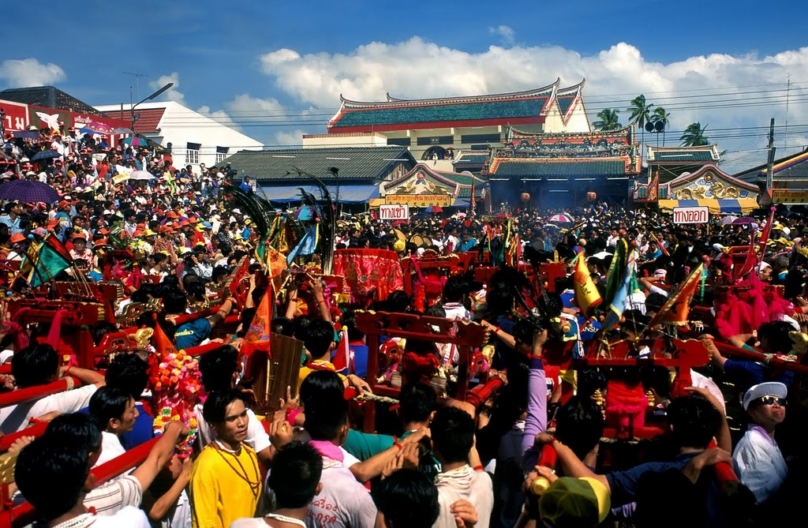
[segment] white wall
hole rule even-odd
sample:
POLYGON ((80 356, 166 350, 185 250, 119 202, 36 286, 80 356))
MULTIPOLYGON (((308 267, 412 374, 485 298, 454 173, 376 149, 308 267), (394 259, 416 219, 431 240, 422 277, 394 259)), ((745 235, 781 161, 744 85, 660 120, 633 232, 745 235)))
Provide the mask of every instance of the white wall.
MULTIPOLYGON (((166 146, 171 142, 174 167, 186 166, 187 143, 197 143, 201 145, 197 162, 192 164, 196 171, 203 162, 208 167, 217 164, 216 147, 230 147, 226 157, 242 150, 260 150, 264 147, 260 142, 220 122, 173 101, 171 102, 145 103, 138 106, 135 111, 142 109, 166 108, 158 127, 160 132, 144 135, 155 140, 159 139, 161 145, 166 146)), ((96 106, 99 111, 120 111, 121 105, 96 106)), ((129 105, 124 105, 124 111, 129 110, 129 105)))
POLYGON ((302 148, 331 148, 354 147, 368 147, 387 146, 387 136, 380 133, 339 133, 335 134, 311 134, 303 135, 302 140, 302 148))

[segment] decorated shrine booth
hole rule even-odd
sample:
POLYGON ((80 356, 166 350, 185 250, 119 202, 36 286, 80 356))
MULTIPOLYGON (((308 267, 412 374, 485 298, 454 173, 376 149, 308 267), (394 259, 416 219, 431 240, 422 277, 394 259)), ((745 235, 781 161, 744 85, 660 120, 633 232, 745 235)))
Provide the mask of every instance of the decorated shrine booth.
MULTIPOLYGON (((679 207, 708 207, 711 214, 747 214, 754 210, 759 208, 758 201, 759 188, 752 184, 745 182, 727 174, 714 165, 707 165, 693 173, 686 173, 665 184, 651 183, 658 186, 658 203, 661 210, 669 211, 679 207)), ((647 195, 655 195, 654 189, 649 189, 647 195)))
POLYGON ((439 171, 432 168, 427 164, 419 163, 410 171, 401 177, 386 184, 382 193, 384 197, 384 203, 391 205, 405 205, 416 208, 438 207, 442 208, 453 207, 466 207, 470 205, 472 193, 478 199, 483 199, 486 195, 484 191, 485 181, 467 172, 459 173, 439 171))

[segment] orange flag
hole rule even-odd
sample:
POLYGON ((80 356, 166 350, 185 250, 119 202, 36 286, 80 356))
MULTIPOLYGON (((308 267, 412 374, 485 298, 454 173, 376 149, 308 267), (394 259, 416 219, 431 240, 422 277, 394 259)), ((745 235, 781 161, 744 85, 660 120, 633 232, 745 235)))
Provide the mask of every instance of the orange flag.
POLYGON ((651 328, 659 324, 682 326, 686 324, 688 319, 690 304, 702 278, 703 270, 703 263, 691 272, 675 293, 671 295, 649 324, 647 328, 651 328))
POLYGON ((585 259, 585 251, 578 254, 573 280, 574 284, 574 294, 576 303, 584 315, 588 317, 591 313, 591 310, 601 303, 602 299, 590 275, 585 259))
POLYGON ((269 350, 269 346, 271 326, 272 308, 270 305, 271 300, 274 296, 272 293, 272 288, 269 288, 262 299, 258 307, 243 341, 240 352, 248 358, 255 350, 269 350))
POLYGON ((159 355, 161 361, 167 361, 168 356, 172 354, 176 356, 177 350, 175 346, 166 335, 160 325, 159 322, 155 321, 155 325, 153 337, 155 349, 159 355))

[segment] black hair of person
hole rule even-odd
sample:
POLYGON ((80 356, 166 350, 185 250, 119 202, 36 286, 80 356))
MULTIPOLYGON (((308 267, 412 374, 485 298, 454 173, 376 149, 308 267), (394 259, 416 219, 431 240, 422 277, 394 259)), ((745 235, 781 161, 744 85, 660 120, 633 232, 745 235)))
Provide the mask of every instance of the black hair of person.
POLYGON ((322 455, 308 443, 294 441, 280 448, 275 454, 272 461, 272 469, 267 479, 268 487, 273 491, 278 508, 301 508, 309 504, 316 494, 317 487, 320 481, 322 472, 322 455))
POLYGON ((415 469, 402 469, 395 472, 381 482, 374 496, 377 508, 383 515, 386 525, 391 528, 428 527, 434 524, 440 514, 440 507, 437 488, 427 475, 415 469))
POLYGON ((129 393, 116 387, 105 386, 98 389, 91 397, 89 403, 89 413, 106 429, 111 419, 116 419, 121 420, 126 410, 129 403, 133 398, 129 393))
POLYGON ((467 462, 469 454, 473 444, 475 428, 474 420, 465 411, 452 407, 445 407, 436 412, 430 425, 431 434, 433 441, 433 448, 442 458, 446 463, 467 462))
POLYGON ((146 388, 149 380, 149 367, 148 363, 135 354, 118 354, 109 365, 105 374, 106 386, 118 388, 129 394, 135 399, 139 399, 146 388))
POLYGON ((418 423, 425 422, 436 409, 437 403, 437 396, 434 389, 429 385, 417 382, 407 383, 401 390, 399 397, 399 414, 403 423, 410 423, 414 422, 418 423))
POLYGON ((203 406, 203 417, 205 421, 212 424, 223 423, 227 415, 227 409, 231 404, 237 400, 241 401, 246 405, 246 400, 244 395, 239 390, 227 388, 229 389, 215 390, 210 393, 203 406))
POLYGON ((52 437, 62 445, 82 449, 88 452, 98 452, 101 448, 103 427, 95 417, 88 413, 76 412, 75 413, 61 414, 53 419, 47 426, 43 437, 52 437))
POLYGON ((43 384, 50 382, 58 375, 59 365, 59 359, 57 353, 52 346, 45 344, 38 344, 28 346, 13 356, 11 363, 12 374, 19 389, 43 384))
POLYGON ((238 371, 238 351, 233 347, 229 345, 224 345, 205 354, 201 355, 198 361, 202 384, 207 392, 230 389, 232 385, 233 374, 238 371))
POLYGON ((330 323, 321 319, 314 319, 309 323, 303 336, 304 345, 311 354, 313 359, 320 359, 327 355, 334 340, 334 328, 330 323))
POLYGON ((719 411, 704 397, 697 395, 690 395, 674 399, 669 405, 667 409, 668 424, 672 427, 671 438, 677 447, 705 449, 709 444, 717 432, 721 419, 719 411))

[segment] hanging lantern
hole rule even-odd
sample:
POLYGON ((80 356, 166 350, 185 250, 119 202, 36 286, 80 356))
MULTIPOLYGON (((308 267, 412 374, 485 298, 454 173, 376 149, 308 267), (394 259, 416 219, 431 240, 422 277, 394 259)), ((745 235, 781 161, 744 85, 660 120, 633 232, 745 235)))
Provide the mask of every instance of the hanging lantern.
POLYGON ((592 191, 588 192, 587 191, 586 197, 589 202, 593 202, 597 200, 597 194, 594 192, 590 192, 592 191))
POLYGON ((522 192, 521 195, 521 200, 524 204, 525 203, 529 202, 531 197, 529 193, 527 192, 522 192))

